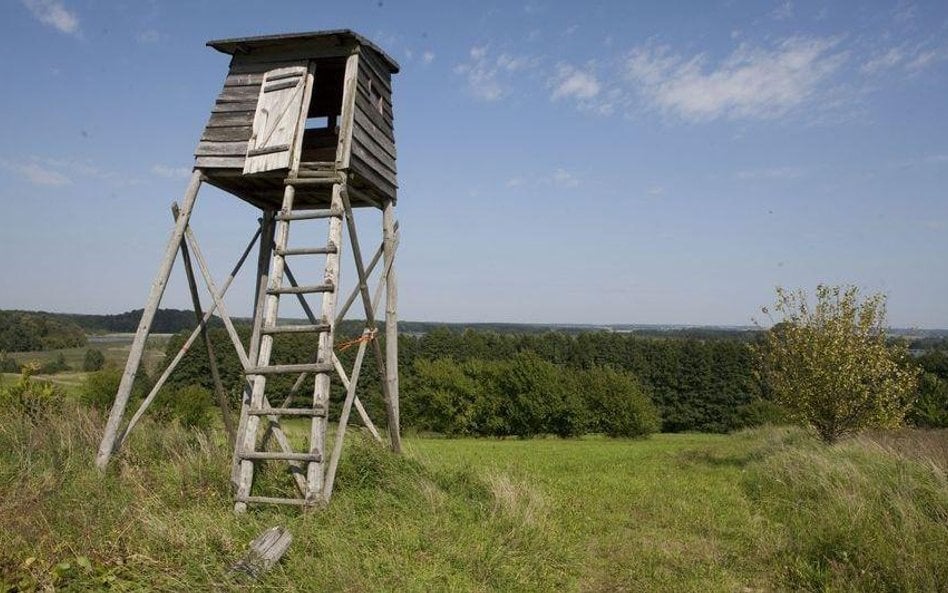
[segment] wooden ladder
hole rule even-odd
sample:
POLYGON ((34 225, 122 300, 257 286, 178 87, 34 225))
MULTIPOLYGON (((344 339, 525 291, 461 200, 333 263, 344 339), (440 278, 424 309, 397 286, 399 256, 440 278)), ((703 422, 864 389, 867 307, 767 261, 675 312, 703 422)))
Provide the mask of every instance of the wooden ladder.
POLYGON ((338 289, 344 208, 341 195, 345 190, 340 179, 332 180, 332 198, 328 209, 294 210, 295 186, 312 182, 294 176, 287 178, 281 210, 276 214, 269 280, 265 292, 259 329, 259 345, 255 358, 252 351, 246 374, 251 384, 249 402, 242 417, 235 450, 236 483, 235 510, 242 512, 251 503, 290 504, 307 506, 325 503, 326 458, 324 451, 327 432, 331 375, 334 371, 333 355, 334 319, 338 289), (255 466, 257 461, 282 461, 288 463, 301 496, 297 498, 251 495, 255 466), (289 407, 293 398, 292 392, 281 405, 271 406, 266 391, 268 377, 275 375, 299 375, 301 380, 305 374, 315 374, 312 405, 307 407, 289 407), (274 336, 281 334, 319 334, 315 362, 303 364, 271 364, 274 336), (328 240, 325 246, 294 248, 288 246, 291 221, 328 219, 328 240), (298 255, 326 255, 325 271, 322 284, 298 285, 286 265, 286 258, 298 255), (293 451, 279 424, 280 417, 309 417, 311 421, 308 451, 293 451), (290 325, 277 323, 281 295, 296 295, 313 323, 290 325), (265 451, 258 433, 262 416, 267 418, 280 446, 280 451, 265 451), (322 293, 321 316, 315 319, 305 300, 304 295, 322 293), (289 278, 290 285, 284 285, 284 278, 289 278))

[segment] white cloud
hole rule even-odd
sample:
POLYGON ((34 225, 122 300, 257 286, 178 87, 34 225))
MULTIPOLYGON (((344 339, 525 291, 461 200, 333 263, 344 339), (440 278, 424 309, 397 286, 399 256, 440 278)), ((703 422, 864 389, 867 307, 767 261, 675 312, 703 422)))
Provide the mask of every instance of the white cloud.
POLYGON ((944 48, 933 48, 923 43, 912 46, 908 44, 899 45, 878 53, 863 64, 860 69, 862 73, 869 75, 876 75, 897 68, 902 68, 911 75, 916 74, 940 61, 948 59, 948 51, 944 48))
POLYGON ((161 164, 156 164, 152 166, 151 171, 155 175, 168 178, 186 178, 190 176, 191 172, 191 168, 187 167, 171 167, 161 164))
POLYGON ((779 117, 817 96, 830 77, 845 61, 846 53, 835 50, 837 41, 826 39, 793 37, 784 40, 773 47, 765 49, 742 44, 729 56, 718 64, 709 67, 709 59, 702 53, 687 58, 669 53, 668 48, 650 46, 637 48, 630 54, 625 64, 627 77, 650 106, 692 121, 712 120, 720 117, 765 119, 779 117))
POLYGON ((792 0, 785 0, 776 7, 772 13, 772 17, 776 20, 785 20, 793 17, 794 13, 794 6, 792 0))
POLYGON ((433 62, 435 58, 434 52, 430 51, 425 51, 422 55, 422 62, 425 64, 429 64, 433 62))
POLYGON ((495 58, 491 57, 489 46, 473 46, 469 51, 469 57, 468 61, 455 67, 454 72, 465 77, 469 92, 478 99, 489 101, 496 101, 508 94, 513 75, 518 72, 534 66, 536 61, 526 56, 520 56, 503 53, 495 58))
POLYGON ((49 186, 54 187, 67 185, 71 183, 70 179, 61 173, 50 168, 46 167, 35 161, 23 163, 12 162, 4 159, 0 159, 0 168, 17 174, 27 179, 30 183, 40 186, 49 186))
POLYGON ((551 97, 554 100, 569 98, 580 100, 588 100, 597 96, 601 90, 601 86, 594 74, 565 64, 560 64, 551 82, 553 89, 551 97))
POLYGON ((78 18, 75 14, 66 9, 62 2, 55 0, 22 0, 23 4, 27 7, 34 17, 42 23, 53 27, 61 32, 69 34, 79 34, 79 22, 78 18))
POLYGON ((904 61, 906 56, 904 47, 894 47, 870 59, 861 66, 861 71, 866 74, 875 74, 885 70, 891 69, 904 61))

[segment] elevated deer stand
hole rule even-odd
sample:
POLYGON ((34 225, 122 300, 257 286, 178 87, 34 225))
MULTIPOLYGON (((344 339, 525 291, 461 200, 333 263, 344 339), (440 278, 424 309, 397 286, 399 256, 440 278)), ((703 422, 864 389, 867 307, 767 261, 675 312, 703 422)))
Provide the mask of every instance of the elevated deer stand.
POLYGON ((202 335, 210 357, 212 374, 228 431, 235 431, 232 476, 235 488, 235 510, 242 513, 250 503, 317 504, 329 501, 352 407, 375 438, 382 440, 356 393, 365 350, 371 348, 381 375, 390 447, 400 451, 398 394, 397 297, 394 262, 399 236, 394 210, 397 188, 390 75, 398 72, 398 64, 363 36, 344 30, 211 41, 207 45, 232 56, 228 74, 197 149, 193 174, 179 209, 174 207, 175 227, 145 307, 95 462, 104 470, 192 344, 202 335), (189 222, 199 189, 206 182, 261 208, 260 226, 219 289, 214 282, 189 222), (151 325, 180 250, 199 323, 130 420, 121 426, 151 325), (226 411, 226 401, 205 326, 214 312, 221 318, 246 375, 239 421, 235 430, 226 411), (222 297, 259 239, 255 307, 249 347, 244 350, 222 297), (255 464, 266 459, 288 463, 299 492, 298 497, 284 498, 252 494, 255 464), (348 375, 334 352, 335 330, 356 300, 362 300, 365 322, 352 369, 348 375), (285 334, 318 334, 318 346, 307 364, 280 364, 271 360, 274 340, 285 334), (360 207, 382 210, 382 242, 368 262, 364 261, 353 215, 360 207), (323 221, 328 240, 316 246, 289 246, 291 222, 323 221), (325 455, 329 414, 330 382, 337 373, 346 391, 330 456, 325 455), (324 275, 319 283, 300 284, 291 271, 288 260, 297 257, 324 257, 324 275), (293 451, 279 421, 286 416, 311 419, 307 451, 293 451), (340 266, 346 234, 359 282, 338 307, 340 266), (288 295, 298 300, 309 322, 305 324, 280 324, 278 315, 280 298, 288 295), (277 402, 267 390, 268 376, 297 375, 294 387, 277 402), (214 302, 203 313, 191 261, 192 254, 214 302), (377 337, 376 315, 385 289, 385 353, 377 337), (313 378, 311 401, 303 407, 293 402, 309 378, 313 378), (381 274, 373 297, 369 291, 370 276, 382 260, 381 274), (318 315, 306 296, 319 295, 318 315), (266 450, 271 433, 278 450, 266 450))

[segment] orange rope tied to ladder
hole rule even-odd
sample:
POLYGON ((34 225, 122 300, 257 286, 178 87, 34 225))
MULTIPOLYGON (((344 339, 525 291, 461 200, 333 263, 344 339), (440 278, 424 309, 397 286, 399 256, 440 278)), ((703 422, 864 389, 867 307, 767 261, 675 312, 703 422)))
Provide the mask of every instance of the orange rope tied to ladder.
POLYGON ((344 351, 356 345, 370 342, 375 339, 378 331, 376 327, 370 330, 366 329, 360 337, 347 341, 341 343, 337 345, 338 352, 344 351))

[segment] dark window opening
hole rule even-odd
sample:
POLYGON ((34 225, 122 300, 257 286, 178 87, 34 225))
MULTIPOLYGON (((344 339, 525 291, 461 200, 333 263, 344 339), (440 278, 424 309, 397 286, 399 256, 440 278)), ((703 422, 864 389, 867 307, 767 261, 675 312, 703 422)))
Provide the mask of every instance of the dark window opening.
POLYGON ((342 106, 345 66, 345 58, 337 59, 318 60, 315 64, 313 87, 301 146, 301 162, 330 162, 335 161, 338 138, 338 124, 342 106))

